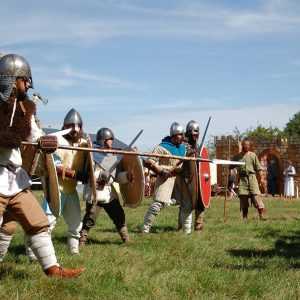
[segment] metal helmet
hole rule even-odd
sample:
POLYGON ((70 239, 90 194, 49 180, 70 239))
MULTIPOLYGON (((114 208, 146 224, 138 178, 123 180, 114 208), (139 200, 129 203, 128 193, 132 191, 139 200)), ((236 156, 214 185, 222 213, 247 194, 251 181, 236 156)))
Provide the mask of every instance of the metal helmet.
POLYGON ((183 125, 182 127, 179 123, 175 122, 171 124, 170 131, 170 135, 171 137, 178 134, 184 134, 184 130, 183 125))
POLYGON ((104 127, 104 128, 99 129, 96 136, 96 143, 101 146, 103 147, 106 140, 112 139, 112 140, 114 139, 114 135, 111 129, 107 128, 104 127))
POLYGON ((186 136, 188 137, 194 134, 199 134, 200 129, 198 128, 200 127, 198 122, 197 122, 193 120, 192 120, 188 122, 186 128, 186 136))
POLYGON ((63 124, 64 126, 69 125, 74 125, 72 124, 78 125, 82 128, 83 123, 82 120, 81 116, 80 116, 79 112, 77 112, 73 107, 67 114, 64 119, 64 123, 63 124))
POLYGON ((13 89, 13 85, 18 77, 26 78, 30 84, 29 88, 33 88, 33 83, 32 78, 31 69, 29 64, 25 58, 19 55, 15 54, 6 54, 0 58, 0 100, 7 101, 13 89))

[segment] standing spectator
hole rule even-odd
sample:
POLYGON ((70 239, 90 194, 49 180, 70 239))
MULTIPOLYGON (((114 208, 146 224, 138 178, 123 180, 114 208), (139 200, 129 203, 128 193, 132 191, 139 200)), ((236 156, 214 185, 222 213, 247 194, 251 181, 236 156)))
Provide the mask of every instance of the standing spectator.
POLYGON ((294 166, 293 166, 291 161, 290 160, 286 162, 288 164, 286 168, 283 173, 284 177, 284 197, 290 199, 295 196, 294 193, 294 176, 296 175, 296 171, 294 166))
POLYGON ((230 199, 236 196, 235 190, 234 190, 236 187, 236 183, 235 185, 237 171, 236 169, 232 169, 231 168, 230 173, 228 177, 228 185, 229 197, 230 199))

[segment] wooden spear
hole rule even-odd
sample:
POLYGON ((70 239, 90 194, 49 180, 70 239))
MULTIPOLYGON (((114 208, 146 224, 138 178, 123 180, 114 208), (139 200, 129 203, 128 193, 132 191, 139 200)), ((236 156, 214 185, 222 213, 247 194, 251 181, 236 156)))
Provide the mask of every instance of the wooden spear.
MULTIPOLYGON (((123 155, 132 155, 144 157, 165 158, 172 159, 176 159, 184 161, 197 161, 210 162, 214 162, 214 161, 210 159, 206 159, 199 157, 189 157, 183 156, 185 157, 175 155, 171 155, 152 153, 144 152, 132 151, 116 149, 91 148, 87 147, 81 147, 62 145, 58 145, 57 149, 62 149, 80 151, 84 151, 100 153, 107 153, 123 155)), ((23 145, 27 145, 38 146, 38 142, 22 142, 23 145)))

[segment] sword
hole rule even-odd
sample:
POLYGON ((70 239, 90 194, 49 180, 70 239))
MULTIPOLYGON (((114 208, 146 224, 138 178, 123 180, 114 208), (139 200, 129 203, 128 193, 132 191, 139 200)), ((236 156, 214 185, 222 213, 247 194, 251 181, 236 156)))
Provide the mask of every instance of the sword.
POLYGON ((65 135, 71 132, 72 130, 72 128, 67 128, 69 129, 66 129, 58 131, 48 134, 47 135, 51 136, 55 136, 60 137, 65 135))
POLYGON ((204 145, 205 140, 209 125, 210 125, 210 122, 212 117, 210 116, 207 123, 204 133, 202 137, 202 139, 199 147, 200 151, 199 154, 201 157, 201 153, 204 145))
MULTIPOLYGON (((118 155, 120 156, 117 156, 117 159, 113 165, 107 170, 100 164, 102 163, 96 162, 99 167, 103 170, 107 172, 108 172, 110 178, 111 176, 114 180, 115 179, 112 175, 112 173, 117 167, 117 166, 121 160, 122 159, 122 155, 118 155)), ((138 132, 138 133, 131 142, 124 150, 126 151, 130 150, 135 143, 141 135, 143 133, 143 129, 138 132)))
POLYGON ((242 166, 240 165, 245 165, 245 162, 232 161, 228 160, 216 159, 212 159, 212 163, 219 165, 237 165, 242 166))
POLYGON ((42 97, 40 93, 33 93, 32 101, 33 100, 35 102, 40 101, 45 105, 49 104, 48 103, 48 99, 47 99, 43 97, 42 97))

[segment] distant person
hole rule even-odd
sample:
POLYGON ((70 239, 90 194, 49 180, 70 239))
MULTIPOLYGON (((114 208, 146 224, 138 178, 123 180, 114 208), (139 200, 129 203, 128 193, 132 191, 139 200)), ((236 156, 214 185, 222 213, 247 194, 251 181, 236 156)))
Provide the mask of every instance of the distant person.
POLYGON ((278 170, 277 165, 275 159, 271 159, 268 164, 267 169, 267 185, 268 193, 272 195, 274 197, 277 192, 277 188, 278 170))
POLYGON ((235 196, 236 196, 235 190, 234 190, 236 187, 235 183, 236 179, 236 171, 237 173, 236 169, 232 169, 231 168, 230 173, 228 177, 228 185, 229 197, 230 199, 234 197, 235 196))
POLYGON ((296 171, 294 166, 293 166, 291 161, 287 161, 287 165, 288 164, 286 168, 283 173, 284 177, 284 195, 285 197, 290 199, 295 196, 294 193, 294 176, 296 175, 296 171))
POLYGON ((260 197, 260 187, 259 189, 260 184, 257 179, 256 175, 258 173, 260 181, 262 168, 256 154, 250 151, 250 141, 245 138, 242 142, 242 151, 232 159, 238 161, 245 162, 245 165, 239 167, 238 170, 239 180, 239 184, 238 193, 240 201, 240 209, 242 212, 243 219, 247 220, 248 215, 249 199, 257 210, 261 220, 265 220, 265 209, 264 204, 260 197))

